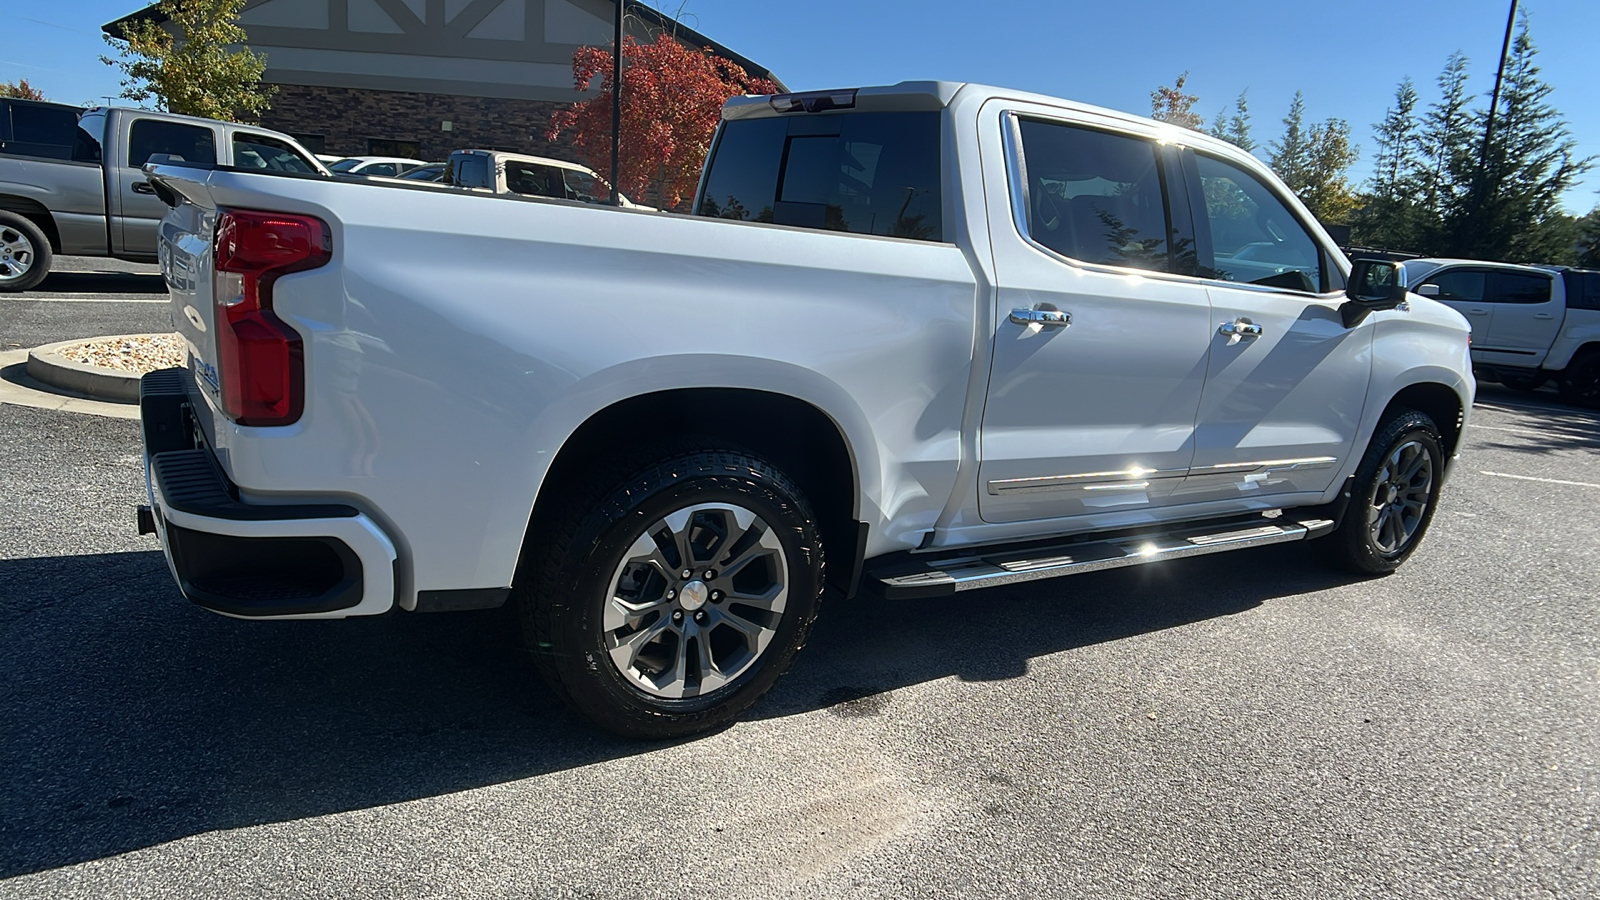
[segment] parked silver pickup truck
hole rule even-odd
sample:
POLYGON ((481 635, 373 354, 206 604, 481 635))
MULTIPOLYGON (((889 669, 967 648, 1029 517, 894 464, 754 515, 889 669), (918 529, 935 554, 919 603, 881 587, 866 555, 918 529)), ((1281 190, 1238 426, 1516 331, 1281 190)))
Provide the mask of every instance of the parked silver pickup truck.
POLYGON ((138 262, 155 262, 158 227, 166 210, 140 169, 151 157, 166 153, 165 159, 270 171, 327 174, 313 156, 288 136, 261 128, 139 109, 78 107, 35 101, 0 98, 0 291, 25 291, 37 285, 47 274, 54 254, 113 257, 138 262))

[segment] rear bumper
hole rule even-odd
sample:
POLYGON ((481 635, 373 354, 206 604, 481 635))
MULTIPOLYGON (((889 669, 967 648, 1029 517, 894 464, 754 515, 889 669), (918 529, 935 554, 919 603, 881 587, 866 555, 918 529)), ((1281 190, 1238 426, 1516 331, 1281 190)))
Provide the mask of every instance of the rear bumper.
POLYGON ((261 504, 244 502, 194 425, 191 407, 190 374, 182 368, 155 371, 142 378, 140 397, 147 491, 155 526, 172 573, 184 595, 199 606, 230 616, 254 618, 336 618, 384 613, 395 604, 395 545, 376 523, 354 507, 340 503, 261 504))

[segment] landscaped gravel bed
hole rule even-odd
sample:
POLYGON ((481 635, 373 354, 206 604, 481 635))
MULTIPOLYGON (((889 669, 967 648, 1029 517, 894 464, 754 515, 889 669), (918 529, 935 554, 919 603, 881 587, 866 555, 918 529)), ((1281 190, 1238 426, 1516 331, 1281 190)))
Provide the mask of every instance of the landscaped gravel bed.
POLYGON ((120 336, 97 339, 63 348, 58 352, 69 361, 140 375, 158 369, 183 366, 187 362, 183 339, 177 334, 158 335, 120 336))

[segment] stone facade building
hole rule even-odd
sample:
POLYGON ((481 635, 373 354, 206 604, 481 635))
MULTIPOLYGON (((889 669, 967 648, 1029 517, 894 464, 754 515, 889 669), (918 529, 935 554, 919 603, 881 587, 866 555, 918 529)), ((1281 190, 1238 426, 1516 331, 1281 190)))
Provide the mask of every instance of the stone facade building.
MULTIPOLYGON (((263 81, 277 87, 262 125, 294 136, 315 152, 342 155, 389 155, 442 161, 453 149, 500 149, 576 160, 570 146, 545 140, 552 113, 585 96, 574 87, 571 60, 582 45, 610 47, 614 28, 615 0, 249 0, 240 18, 251 48, 267 57, 263 81)), ((775 77, 764 68, 644 4, 628 2, 624 29, 638 41, 651 41, 665 31, 691 47, 706 48, 745 67, 753 76, 775 77)), ((154 4, 104 26, 104 32, 120 38, 124 24, 141 19, 162 19, 154 4)))

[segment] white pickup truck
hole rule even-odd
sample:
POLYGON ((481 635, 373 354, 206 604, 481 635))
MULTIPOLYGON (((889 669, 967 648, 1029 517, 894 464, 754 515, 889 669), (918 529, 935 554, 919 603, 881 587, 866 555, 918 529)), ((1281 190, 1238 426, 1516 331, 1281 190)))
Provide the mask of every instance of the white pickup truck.
POLYGON ((1058 99, 973 85, 925 83, 730 100, 690 216, 539 198, 450 192, 185 165, 151 165, 151 180, 172 208, 162 227, 162 265, 191 365, 146 376, 142 404, 149 500, 140 527, 158 532, 182 592, 203 608, 244 618, 323 618, 514 605, 551 688, 601 727, 652 738, 692 733, 735 718, 776 680, 806 640, 826 583, 848 598, 863 586, 887 602, 1317 537, 1334 561, 1361 573, 1393 572, 1418 546, 1434 513, 1474 397, 1465 320, 1442 304, 1406 293, 1397 263, 1348 264, 1305 208, 1255 158, 1196 132, 1058 99))
POLYGON ((1404 262, 1413 291, 1432 297, 1462 313, 1473 327, 1472 359, 1478 373, 1515 389, 1533 391, 1553 379, 1566 403, 1600 409, 1600 272, 1564 267, 1541 267, 1456 259, 1415 259, 1404 262))

